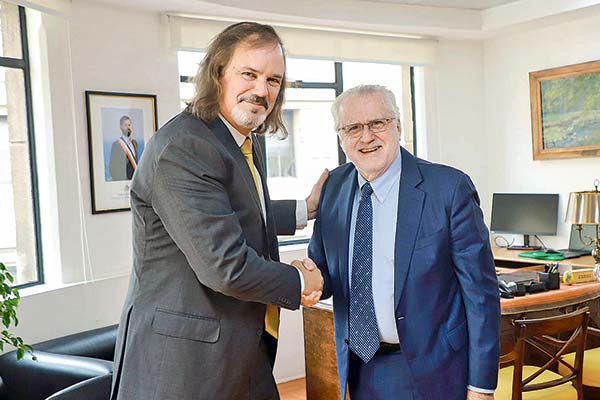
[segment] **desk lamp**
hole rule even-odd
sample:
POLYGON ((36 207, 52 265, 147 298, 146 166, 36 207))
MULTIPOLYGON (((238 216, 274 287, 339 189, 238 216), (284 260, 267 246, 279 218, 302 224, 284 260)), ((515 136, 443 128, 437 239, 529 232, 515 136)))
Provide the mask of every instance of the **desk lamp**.
POLYGON ((575 224, 578 231, 580 240, 586 247, 594 243, 592 254, 595 261, 594 274, 600 282, 600 191, 597 189, 600 184, 600 180, 596 179, 594 182, 595 190, 591 191, 575 192, 570 193, 566 217, 566 223, 575 224), (596 233, 595 238, 586 237, 585 240, 582 234, 582 224, 591 225, 595 225, 596 229, 596 233))

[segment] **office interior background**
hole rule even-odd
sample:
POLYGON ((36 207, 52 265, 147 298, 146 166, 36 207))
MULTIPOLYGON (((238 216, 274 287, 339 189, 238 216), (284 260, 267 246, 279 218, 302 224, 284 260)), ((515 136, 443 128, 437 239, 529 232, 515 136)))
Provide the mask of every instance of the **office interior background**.
MULTIPOLYGON (((469 174, 477 187, 488 227, 493 193, 559 193, 557 235, 541 236, 548 247, 566 248, 571 226, 563 223, 569 192, 593 189, 593 180, 600 176, 600 159, 593 157, 534 161, 532 155, 529 72, 600 59, 600 0, 456 0, 436 1, 382 0, 278 1, 114 0, 13 0, 1 2, 3 39, 19 33, 18 5, 24 7, 29 52, 4 40, 2 56, 22 59, 15 79, 10 65, 1 65, 0 110, 0 260, 14 270, 23 287, 17 333, 30 343, 117 323, 127 288, 132 261, 130 212, 92 214, 85 90, 156 94, 159 127, 180 111, 191 90, 186 77, 193 75, 204 48, 212 36, 232 21, 253 20, 276 24, 287 48, 291 80, 298 81, 289 93, 285 116, 293 133, 284 142, 267 137, 268 180, 276 198, 305 197, 322 167, 334 168, 340 161, 329 108, 336 91, 360 83, 382 83, 394 89, 403 114, 404 144, 425 159, 454 166, 469 174), (31 93, 23 73, 30 73, 31 93)), ((305 375, 301 311, 284 311, 275 377, 280 383, 305 375)), ((280 247, 284 261, 304 257, 310 228, 280 247)))

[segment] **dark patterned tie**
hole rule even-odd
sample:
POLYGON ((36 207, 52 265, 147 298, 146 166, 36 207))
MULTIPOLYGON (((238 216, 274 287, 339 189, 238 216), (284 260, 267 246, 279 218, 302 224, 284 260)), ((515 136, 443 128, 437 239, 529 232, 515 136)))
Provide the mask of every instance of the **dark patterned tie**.
POLYGON ((371 184, 367 183, 363 185, 356 223, 353 249, 352 270, 352 275, 350 293, 349 320, 349 347, 365 364, 374 356, 379 346, 379 335, 374 306, 372 287, 372 259, 373 215, 371 197, 373 191, 371 184))

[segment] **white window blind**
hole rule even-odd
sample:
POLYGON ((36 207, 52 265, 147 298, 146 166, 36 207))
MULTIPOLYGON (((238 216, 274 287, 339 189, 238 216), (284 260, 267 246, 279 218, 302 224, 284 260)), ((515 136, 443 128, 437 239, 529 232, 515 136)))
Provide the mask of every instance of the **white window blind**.
MULTIPOLYGON (((435 63, 437 45, 437 41, 432 39, 415 39, 379 34, 340 32, 321 29, 286 27, 273 24, 283 41, 287 56, 307 58, 319 58, 337 61, 354 61, 377 62, 395 64, 422 65, 431 65, 435 63)), ((169 30, 170 47, 177 49, 206 49, 210 40, 234 21, 220 21, 201 18, 164 15, 163 20, 169 30)))

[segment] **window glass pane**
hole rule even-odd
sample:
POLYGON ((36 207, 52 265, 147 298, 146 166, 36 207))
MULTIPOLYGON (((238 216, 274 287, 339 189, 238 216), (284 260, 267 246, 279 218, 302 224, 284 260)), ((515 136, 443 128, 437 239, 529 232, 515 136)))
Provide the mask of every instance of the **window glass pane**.
POLYGON ((180 84, 180 91, 181 109, 185 108, 188 102, 190 102, 193 96, 194 92, 194 87, 192 83, 183 82, 181 83, 180 84))
MULTIPOLYGON (((396 102, 399 108, 401 116, 401 120, 404 120, 403 109, 403 81, 402 76, 403 66, 399 65, 355 62, 344 62, 342 66, 343 72, 343 84, 344 90, 363 84, 378 84, 386 87, 394 93, 396 102)), ((406 147, 406 131, 401 136, 401 145, 406 147)), ((411 144, 409 151, 413 148, 411 144)))
POLYGON ((198 66, 204 57, 205 52, 195 51, 178 51, 178 61, 180 80, 179 91, 180 89, 180 106, 182 110, 185 108, 193 96, 194 92, 194 87, 192 82, 181 82, 181 77, 193 78, 196 74, 198 70, 198 66))
POLYGON ((16 5, 0 1, 0 29, 2 33, 0 36, 0 56, 15 58, 22 58, 20 34, 20 24, 18 10, 18 6, 16 5))
POLYGON ((342 66, 343 72, 343 89, 345 90, 363 84, 376 84, 385 86, 393 92, 396 98, 396 102, 400 106, 402 99, 402 65, 353 62, 344 62, 342 66))
MULTIPOLYGON (((337 136, 333 128, 333 120, 329 109, 336 95, 333 90, 315 89, 296 89, 295 101, 287 100, 284 109, 284 119, 290 135, 284 141, 271 136, 266 139, 266 153, 269 173, 268 182, 271 199, 301 199, 306 198, 322 171, 326 168, 331 170, 338 166, 337 136)), ((312 222, 306 229, 296 232, 294 239, 309 238, 312 232, 312 222)), ((282 241, 290 237, 281 237, 282 241)))
POLYGON ((335 76, 334 61, 313 60, 289 58, 286 60, 287 66, 287 80, 291 82, 294 81, 313 82, 330 83, 335 82, 335 76))
POLYGON ((24 89, 23 70, 0 68, 0 125, 0 218, 2 222, 0 230, 0 261, 4 263, 14 275, 16 279, 15 285, 19 285, 37 281, 36 238, 33 211, 28 134, 27 128, 24 89))
POLYGON ((179 73, 180 76, 187 76, 191 77, 195 76, 198 70, 198 66, 204 57, 205 52, 193 51, 178 51, 178 55, 179 73))
POLYGON ((303 101, 323 101, 332 103, 335 98, 335 89, 312 89, 290 88, 286 88, 285 96, 286 102, 303 101))

